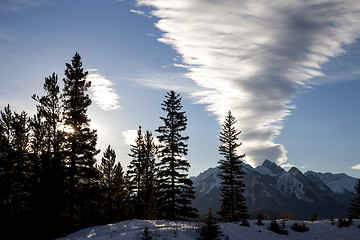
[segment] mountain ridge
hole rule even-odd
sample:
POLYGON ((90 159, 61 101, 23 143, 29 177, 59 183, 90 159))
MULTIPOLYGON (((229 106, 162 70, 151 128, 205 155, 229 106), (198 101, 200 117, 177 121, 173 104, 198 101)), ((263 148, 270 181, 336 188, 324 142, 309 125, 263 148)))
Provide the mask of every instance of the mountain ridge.
MULTIPOLYGON (((352 198, 352 192, 357 181, 357 179, 345 174, 319 173, 308 171, 303 173, 294 166, 287 171, 269 160, 265 160, 262 165, 255 168, 247 164, 244 164, 245 175, 244 180, 246 187, 245 195, 247 199, 247 204, 250 214, 255 215, 262 211, 270 217, 284 213, 291 214, 299 218, 308 219, 316 211, 319 217, 343 217, 347 215, 346 211, 352 198)), ((221 180, 219 176, 220 171, 218 167, 212 167, 201 173, 196 177, 192 177, 196 197, 192 205, 199 210, 201 216, 210 208, 215 212, 220 209, 220 200, 221 192, 220 188, 221 180)))

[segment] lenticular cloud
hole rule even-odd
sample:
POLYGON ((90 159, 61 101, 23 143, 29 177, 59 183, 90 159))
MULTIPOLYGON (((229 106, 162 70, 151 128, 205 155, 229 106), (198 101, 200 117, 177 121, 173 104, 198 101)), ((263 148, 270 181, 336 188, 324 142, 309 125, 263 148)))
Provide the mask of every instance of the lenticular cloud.
POLYGON ((286 151, 282 145, 275 143, 274 139, 280 132, 284 118, 290 114, 292 108, 291 101, 302 87, 308 86, 313 78, 322 75, 320 65, 343 52, 342 46, 352 43, 360 34, 360 2, 356 0, 278 0, 271 1, 253 0, 138 0, 139 5, 149 6, 153 9, 152 14, 159 19, 156 25, 163 33, 159 41, 171 45, 182 56, 184 65, 188 70, 187 76, 204 89, 193 93, 201 103, 207 104, 207 109, 217 115, 220 123, 230 109, 238 121, 237 129, 242 131, 241 138, 243 144, 240 152, 247 152, 246 162, 256 166, 266 158, 281 163, 287 160, 286 151))

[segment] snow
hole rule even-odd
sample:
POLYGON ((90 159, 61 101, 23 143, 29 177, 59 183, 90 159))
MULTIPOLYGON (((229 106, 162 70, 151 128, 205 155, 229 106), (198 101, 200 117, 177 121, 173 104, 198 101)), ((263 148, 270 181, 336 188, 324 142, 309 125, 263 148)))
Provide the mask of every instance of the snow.
POLYGON ((357 180, 356 178, 349 177, 349 176, 343 173, 339 174, 325 173, 317 173, 310 171, 309 171, 305 173, 306 176, 311 175, 317 176, 322 182, 326 185, 334 192, 340 194, 347 192, 353 192, 356 184, 357 180))
POLYGON ((272 177, 276 177, 278 175, 274 173, 271 170, 265 166, 262 165, 255 168, 255 170, 259 173, 263 175, 267 175, 272 177))
MULTIPOLYGON (((197 231, 199 223, 193 222, 181 222, 158 220, 129 220, 127 221, 85 229, 58 240, 81 240, 85 239, 98 240, 106 240, 108 239, 121 240, 142 239, 141 233, 147 226, 150 231, 154 240, 169 240, 173 239, 190 240, 198 239, 199 235, 197 231)), ((355 227, 360 224, 360 220, 354 220, 350 227, 339 228, 330 224, 330 220, 324 220, 313 222, 304 222, 311 229, 307 232, 298 233, 289 228, 296 221, 292 220, 286 222, 286 228, 290 235, 280 235, 270 231, 267 229, 270 224, 270 220, 264 221, 265 226, 256 226, 256 220, 250 220, 250 227, 243 227, 235 223, 221 223, 220 225, 224 235, 223 240, 227 235, 230 240, 261 240, 265 239, 270 240, 280 240, 284 239, 291 240, 314 239, 323 240, 336 240, 341 239, 352 240, 359 239, 360 228, 355 227)))

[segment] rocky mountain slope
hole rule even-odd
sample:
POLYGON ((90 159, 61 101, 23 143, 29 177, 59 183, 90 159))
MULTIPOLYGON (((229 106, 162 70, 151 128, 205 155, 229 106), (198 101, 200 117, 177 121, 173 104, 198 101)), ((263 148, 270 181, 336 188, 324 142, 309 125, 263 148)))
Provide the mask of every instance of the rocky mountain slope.
MULTIPOLYGON (((270 217, 274 217, 280 214, 291 214, 299 218, 308 219, 316 211, 319 217, 339 217, 348 216, 346 211, 352 198, 352 192, 357 181, 358 180, 345 174, 317 173, 310 171, 303 173, 298 169, 294 167, 287 171, 269 160, 265 160, 261 166, 254 168, 244 163, 244 169, 246 173, 244 180, 246 187, 245 193, 247 200, 247 205, 251 214, 256 216, 259 212, 270 217)), ((210 207, 215 213, 220 207, 220 185, 221 181, 218 168, 211 168, 191 179, 194 183, 196 194, 196 198, 193 202, 193 206, 199 210, 200 214, 205 214, 210 207)))

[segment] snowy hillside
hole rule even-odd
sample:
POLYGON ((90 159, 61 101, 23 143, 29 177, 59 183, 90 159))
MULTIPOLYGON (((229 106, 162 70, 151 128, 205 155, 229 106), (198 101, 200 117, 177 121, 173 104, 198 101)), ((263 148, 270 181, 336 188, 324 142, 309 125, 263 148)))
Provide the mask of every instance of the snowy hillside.
MULTIPOLYGON (((199 235, 196 230, 200 223, 184 222, 177 222, 157 220, 130 220, 123 222, 90 228, 85 229, 61 239, 62 240, 81 240, 85 239, 94 240, 123 240, 142 239, 142 232, 147 226, 154 240, 169 240, 173 239, 190 240, 198 239, 199 235)), ((280 235, 270 231, 266 228, 270 225, 270 221, 264 221, 265 226, 257 226, 255 221, 250 221, 250 227, 243 227, 238 224, 230 223, 224 223, 220 224, 222 230, 224 234, 223 240, 227 235, 230 240, 270 240, 274 239, 279 240, 283 239, 290 240, 317 239, 336 240, 341 239, 352 240, 359 239, 360 229, 356 227, 360 222, 359 220, 353 222, 353 226, 341 228, 330 224, 329 219, 315 222, 305 222, 310 229, 308 232, 298 233, 289 228, 295 221, 287 221, 285 225, 290 235, 280 235)))

